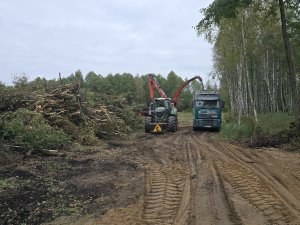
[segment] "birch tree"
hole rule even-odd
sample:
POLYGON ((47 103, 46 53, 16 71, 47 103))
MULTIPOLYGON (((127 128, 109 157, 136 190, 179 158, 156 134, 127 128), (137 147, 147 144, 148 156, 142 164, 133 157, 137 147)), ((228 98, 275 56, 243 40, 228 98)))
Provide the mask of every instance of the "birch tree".
MULTIPOLYGON (((279 7, 274 2, 264 0, 258 1, 233 1, 215 0, 209 7, 203 10, 204 17, 197 26, 198 34, 203 34, 210 42, 214 43, 214 58, 215 72, 218 76, 221 82, 221 88, 227 88, 227 95, 230 99, 230 107, 233 115, 235 115, 239 118, 243 115, 253 115, 257 122, 257 113, 284 111, 292 111, 296 118, 299 114, 298 95, 299 79, 297 80, 287 63, 287 55, 286 39, 284 42, 283 35, 282 18, 286 18, 281 14, 279 14, 279 7)), ((289 21, 300 21, 300 14, 295 13, 290 5, 288 13, 290 17, 289 21)), ((299 53, 300 42, 297 49, 289 53, 289 59, 291 59, 299 53)), ((300 25, 298 31, 296 25, 294 25, 296 31, 300 32, 300 25)), ((298 33, 294 31, 294 37, 298 37, 298 33)), ((297 42, 294 40, 293 44, 297 46, 297 42)), ((294 3, 293 7, 297 8, 294 3)), ((298 0, 291 0, 290 2, 298 0)))

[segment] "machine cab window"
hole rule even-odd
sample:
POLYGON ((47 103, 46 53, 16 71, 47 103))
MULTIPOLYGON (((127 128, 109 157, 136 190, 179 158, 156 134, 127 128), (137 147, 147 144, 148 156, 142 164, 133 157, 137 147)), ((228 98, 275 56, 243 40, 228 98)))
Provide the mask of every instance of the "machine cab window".
POLYGON ((151 110, 155 110, 156 108, 161 107, 168 109, 170 108, 170 101, 168 100, 158 99, 160 100, 156 100, 152 103, 150 105, 151 110))
POLYGON ((218 100, 197 100, 196 103, 196 107, 207 108, 219 108, 220 106, 220 104, 218 100))

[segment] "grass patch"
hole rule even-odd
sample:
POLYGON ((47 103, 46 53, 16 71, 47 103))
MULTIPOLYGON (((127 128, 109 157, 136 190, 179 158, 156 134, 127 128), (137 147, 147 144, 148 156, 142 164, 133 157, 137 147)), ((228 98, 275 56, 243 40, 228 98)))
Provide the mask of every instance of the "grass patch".
POLYGON ((8 140, 13 142, 17 145, 21 146, 25 149, 33 150, 46 148, 47 149, 54 149, 58 147, 62 147, 69 142, 69 136, 60 129, 56 129, 50 126, 47 122, 42 116, 42 115, 35 112, 30 111, 26 109, 18 109, 17 111, 9 113, 5 116, 1 118, 0 123, 0 135, 4 140, 8 140))
POLYGON ((237 119, 232 118, 229 114, 225 113, 223 115, 223 119, 221 128, 220 137, 223 139, 232 141, 243 140, 249 139, 254 137, 255 138, 259 136, 261 140, 265 137, 273 136, 285 131, 288 130, 290 125, 293 120, 293 116, 287 113, 272 113, 260 114, 258 117, 258 123, 256 124, 253 117, 242 117, 239 125, 236 120, 237 119))
POLYGON ((17 178, 12 177, 8 178, 0 179, 0 190, 15 189, 19 184, 19 182, 15 179, 17 178))
POLYGON ((178 112, 178 121, 179 125, 192 125, 193 121, 193 113, 191 112, 178 112))
POLYGON ((219 134, 221 138, 227 140, 232 141, 249 138, 253 135, 253 128, 250 126, 246 124, 240 124, 240 125, 236 122, 231 122, 227 123, 223 123, 221 127, 220 134, 219 134))
POLYGON ((287 113, 284 113, 280 112, 278 113, 268 113, 259 115, 258 120, 259 120, 258 123, 259 128, 263 135, 272 135, 277 134, 282 131, 288 129, 290 125, 293 120, 293 116, 287 113))

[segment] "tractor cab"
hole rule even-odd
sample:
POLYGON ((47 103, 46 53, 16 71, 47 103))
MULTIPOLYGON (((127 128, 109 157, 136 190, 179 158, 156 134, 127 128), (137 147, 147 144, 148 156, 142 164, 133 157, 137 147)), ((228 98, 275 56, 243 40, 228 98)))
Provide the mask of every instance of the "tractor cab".
POLYGON ((171 108, 170 99, 168 98, 154 98, 150 105, 151 114, 153 115, 155 122, 166 122, 168 116, 171 108))
POLYGON ((145 131, 146 133, 151 132, 160 133, 167 130, 173 132, 177 129, 177 111, 175 107, 172 107, 171 99, 169 98, 154 98, 149 105, 149 111, 148 113, 145 117, 145 131))

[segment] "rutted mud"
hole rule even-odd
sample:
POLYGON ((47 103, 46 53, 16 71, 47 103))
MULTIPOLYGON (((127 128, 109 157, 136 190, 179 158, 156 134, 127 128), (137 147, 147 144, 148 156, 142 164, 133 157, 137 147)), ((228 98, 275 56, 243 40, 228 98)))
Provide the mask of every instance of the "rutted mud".
POLYGON ((289 153, 274 149, 246 149, 219 141, 215 132, 193 132, 187 127, 174 134, 167 134, 153 137, 149 136, 150 140, 146 140, 136 146, 138 150, 153 156, 155 160, 149 162, 145 168, 145 193, 143 199, 141 214, 135 218, 138 224, 160 224, 189 225, 214 224, 300 224, 300 157, 299 153, 289 153))
POLYGON ((97 153, 79 157, 61 161, 71 165, 66 168, 74 169, 80 161, 80 173, 68 174, 64 177, 66 183, 74 188, 73 196, 81 195, 91 189, 93 191, 87 196, 93 196, 91 203, 83 203, 92 213, 74 215, 70 217, 63 217, 57 218, 48 224, 72 224, 131 225, 171 225, 244 224, 248 225, 269 224, 300 224, 300 154, 281 151, 277 149, 248 149, 223 142, 217 139, 217 133, 207 131, 199 132, 192 131, 191 127, 185 127, 174 133, 168 133, 161 135, 139 134, 131 141, 113 145, 106 149, 97 149, 97 153), (104 186, 108 187, 105 195, 101 194, 104 186))

